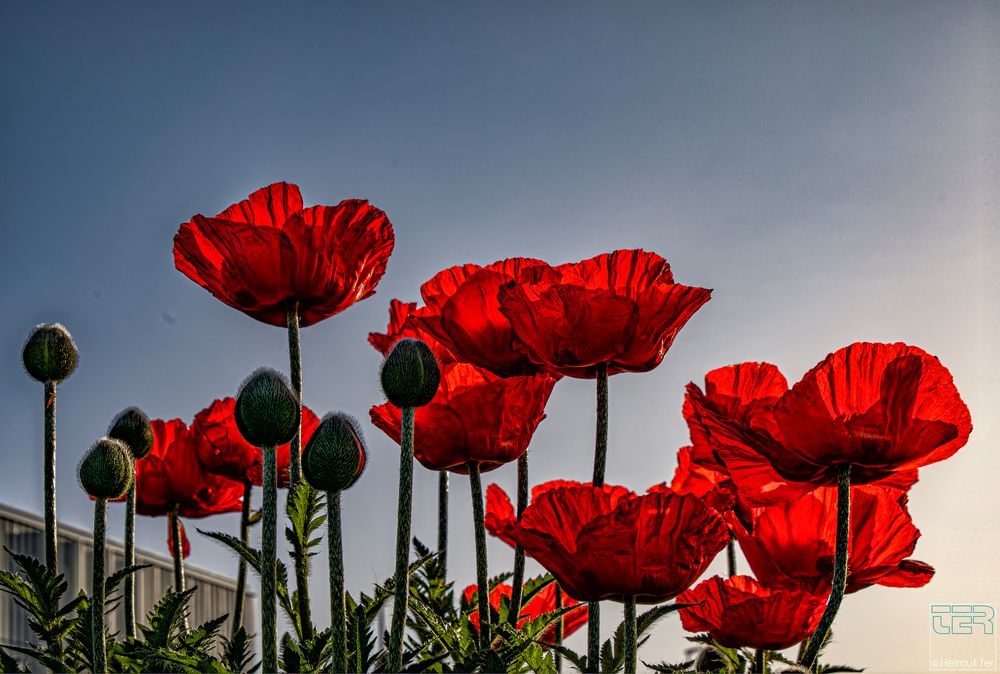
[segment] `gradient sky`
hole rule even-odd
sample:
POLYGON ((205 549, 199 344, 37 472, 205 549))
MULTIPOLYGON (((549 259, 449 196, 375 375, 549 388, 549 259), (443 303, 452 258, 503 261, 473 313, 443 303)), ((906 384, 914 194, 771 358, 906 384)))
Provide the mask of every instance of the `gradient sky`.
MULTIPOLYGON (((191 214, 216 212, 275 179, 299 183, 307 205, 363 196, 387 212, 396 230, 396 250, 375 296, 303 332, 304 398, 316 411, 346 410, 363 419, 370 446, 369 470, 344 499, 347 586, 356 591, 392 574, 398 449, 367 421, 368 406, 380 402, 377 353, 365 342, 368 331, 384 329, 389 299, 415 300, 419 284, 447 265, 525 255, 563 263, 618 248, 645 247, 667 256, 679 282, 714 288, 713 299, 688 323, 662 365, 649 374, 612 377, 608 481, 639 489, 670 478, 687 433, 680 414, 683 385, 716 367, 749 359, 776 362, 791 382, 834 349, 857 340, 906 341, 936 354, 953 373, 976 425, 970 443, 952 459, 922 471, 909 505, 923 536, 914 555, 938 569, 932 584, 916 591, 873 587, 846 598, 829 658, 881 672, 927 670, 929 603, 1000 603, 1000 528, 996 525, 1000 430, 997 177, 1000 4, 984 2, 481 4, 46 3, 6 2, 0 5, 0 220, 1 232, 0 425, 6 431, 0 501, 41 512, 41 386, 22 373, 21 343, 36 322, 63 322, 81 348, 80 367, 59 391, 59 515, 70 524, 89 526, 91 507, 76 483, 75 464, 117 411, 136 403, 154 417, 190 419, 213 398, 234 394, 243 377, 261 364, 287 370, 286 335, 221 304, 173 268, 172 236, 191 214)), ((531 448, 531 480, 589 477, 593 438, 593 381, 565 380, 557 386, 531 448)), ((475 578, 467 478, 454 477, 450 564, 460 589, 475 578)), ((234 574, 233 558, 193 527, 236 531, 236 515, 190 523, 194 565, 234 574)), ((678 661, 686 645, 677 617, 660 623, 639 658, 678 661)), ((417 467, 414 535, 434 539, 435 475, 417 467)), ((166 521, 139 518, 139 545, 165 553, 166 521)), ((314 575, 315 616, 327 619, 324 552, 314 575)), ((512 551, 491 539, 490 571, 510 569, 512 551)), ((516 472, 509 465, 484 477, 511 490, 516 472)), ((612 630, 621 614, 606 608, 603 627, 612 630)), ((111 529, 121 530, 121 509, 112 507, 111 529)))

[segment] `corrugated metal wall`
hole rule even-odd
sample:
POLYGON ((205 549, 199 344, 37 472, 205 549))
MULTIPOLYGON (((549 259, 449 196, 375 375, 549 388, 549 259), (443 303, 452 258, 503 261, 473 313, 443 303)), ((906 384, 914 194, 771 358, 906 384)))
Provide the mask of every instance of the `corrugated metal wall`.
MULTIPOLYGON (((0 506, 0 568, 13 572, 19 571, 13 558, 1 548, 5 547, 15 553, 30 555, 38 559, 44 559, 43 532, 41 522, 32 515, 0 506)), ((191 567, 185 566, 186 587, 198 586, 190 606, 190 625, 195 626, 223 614, 231 614, 235 599, 235 582, 191 567)), ((59 528, 60 571, 68 583, 67 600, 82 588, 89 593, 93 566, 91 534, 71 528, 59 528)), ((137 563, 148 563, 153 565, 136 573, 136 617, 140 624, 145 623, 145 617, 165 591, 174 584, 171 560, 137 551, 137 563)), ((25 615, 6 592, 0 592, 0 644, 24 645, 34 640, 25 615)), ((123 567, 124 554, 120 543, 109 541, 106 547, 106 567, 108 575, 123 567)), ((114 633, 122 631, 124 614, 121 606, 108 617, 110 631, 114 633)), ((250 634, 256 632, 252 600, 248 598, 244 611, 244 624, 250 634)), ((228 620, 221 633, 228 635, 230 622, 228 620)))

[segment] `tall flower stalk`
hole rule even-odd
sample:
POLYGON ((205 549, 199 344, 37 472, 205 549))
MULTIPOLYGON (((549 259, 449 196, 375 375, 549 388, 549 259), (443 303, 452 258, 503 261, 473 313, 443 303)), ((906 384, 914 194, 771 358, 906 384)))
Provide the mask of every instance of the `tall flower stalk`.
POLYGON ((183 559, 183 548, 182 527, 180 518, 178 512, 179 508, 176 505, 169 515, 169 523, 171 535, 171 553, 173 564, 173 588, 174 592, 183 592, 185 589, 185 579, 183 559))
MULTIPOLYGON (((301 477, 300 459, 301 455, 302 375, 300 332, 298 302, 290 302, 287 311, 287 324, 291 387, 294 394, 299 401, 299 422, 296 426, 295 433, 291 440, 289 462, 289 493, 292 493, 301 477)), ((313 633, 309 584, 309 555, 296 555, 295 566, 297 597, 297 605, 302 633, 304 640, 312 639, 313 633)))
MULTIPOLYGON (((247 565, 246 560, 241 556, 239 561, 238 568, 235 603, 232 618, 232 632, 233 636, 243 625, 243 613, 245 604, 247 565)), ((252 491, 252 484, 247 480, 244 485, 240 525, 240 540, 247 547, 250 543, 250 526, 252 491)))
POLYGON ((382 389, 389 402, 401 410, 400 462, 397 513, 395 584, 393 611, 390 630, 388 671, 401 671, 403 663, 403 642, 409 590, 409 554, 411 530, 412 502, 414 414, 416 407, 426 405, 433 399, 441 380, 439 365, 431 349, 421 340, 407 338, 397 341, 384 361, 380 374, 382 389))
MULTIPOLYGON (((135 526, 138 462, 152 451, 154 439, 153 431, 148 418, 143 411, 135 407, 131 407, 124 410, 114 418, 109 427, 108 437, 122 441, 129 448, 132 459, 132 480, 127 492, 126 501, 124 555, 124 567, 128 568, 135 565, 135 526)), ((129 573, 124 580, 124 596, 125 632, 127 637, 136 637, 135 616, 135 591, 134 574, 129 573)))
MULTIPOLYGON (((608 427, 608 369, 606 363, 602 363, 597 366, 596 379, 596 426, 594 464, 592 483, 594 487, 600 487, 604 484, 606 464, 608 427)), ((588 612, 588 663, 595 671, 599 671, 600 656, 600 601, 590 601, 588 612)))
POLYGON ((277 521, 277 470, 276 447, 290 441, 300 422, 300 402, 281 374, 269 368, 260 368, 244 381, 237 397, 234 416, 239 430, 248 443, 263 449, 263 511, 261 557, 261 594, 262 668, 265 673, 277 672, 276 587, 277 557, 276 553, 277 521))
POLYGON ((438 471, 438 525, 437 546, 439 570, 442 581, 447 578, 448 520, 449 486, 449 471, 438 471))
POLYGON ((635 596, 629 596, 624 598, 624 641, 625 657, 624 672, 629 673, 637 672, 637 633, 636 600, 635 596))
MULTIPOLYGON (((524 549, 518 544, 515 549, 512 583, 512 592, 508 617, 508 623, 512 626, 516 626, 519 617, 522 602, 525 559, 524 549)), ((527 451, 517 459, 517 495, 516 514, 519 523, 528 502, 528 460, 527 451)))
POLYGON ((29 376, 43 384, 43 414, 44 418, 43 437, 44 470, 43 481, 45 554, 46 567, 54 574, 58 573, 58 559, 56 505, 56 385, 67 378, 75 371, 78 360, 78 351, 69 332, 62 325, 58 324, 38 325, 28 337, 22 350, 22 362, 29 376))
POLYGON ((490 628, 491 618, 489 600, 488 571, 483 493, 479 465, 475 462, 470 461, 467 465, 469 473, 473 512, 475 539, 477 584, 480 648, 485 651, 491 643, 490 628))
POLYGON ((104 437, 93 444, 79 465, 78 476, 81 486, 95 501, 94 510, 91 615, 91 643, 93 654, 92 671, 96 674, 108 672, 106 649, 105 622, 105 548, 107 499, 120 498, 132 483, 134 471, 130 450, 126 444, 118 440, 104 437))
POLYGON ((814 667, 819 651, 829 632, 843 599, 847 584, 848 554, 850 539, 850 483, 851 464, 843 464, 838 467, 837 498, 837 520, 834 567, 831 591, 826 608, 814 633, 811 638, 803 656, 799 662, 810 670, 814 667))
POLYGON ((302 456, 303 475, 310 486, 327 494, 327 511, 331 621, 331 646, 332 654, 331 671, 339 673, 348 671, 346 652, 346 618, 344 560, 342 537, 341 494, 359 479, 366 464, 367 451, 359 425, 352 417, 341 413, 333 413, 324 418, 308 443, 302 456))

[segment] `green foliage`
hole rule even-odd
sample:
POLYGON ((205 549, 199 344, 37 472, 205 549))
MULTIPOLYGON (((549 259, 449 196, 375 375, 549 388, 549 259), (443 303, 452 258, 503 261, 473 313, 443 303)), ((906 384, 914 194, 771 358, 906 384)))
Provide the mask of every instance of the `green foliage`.
MULTIPOLYGON (((616 629, 611 639, 606 640, 602 645, 600 651, 600 672, 618 672, 623 670, 625 664, 624 621, 616 629)), ((648 640, 648 636, 642 636, 659 620, 669 614, 691 605, 675 603, 655 606, 649 610, 637 615, 636 619, 637 625, 637 644, 640 648, 648 640)), ((598 667, 589 663, 586 655, 580 654, 563 646, 551 646, 568 660, 581 672, 597 671, 598 667)), ((656 669, 659 665, 652 668, 658 671, 674 671, 674 669, 656 669)), ((673 667, 668 665, 661 665, 665 667, 673 667)))

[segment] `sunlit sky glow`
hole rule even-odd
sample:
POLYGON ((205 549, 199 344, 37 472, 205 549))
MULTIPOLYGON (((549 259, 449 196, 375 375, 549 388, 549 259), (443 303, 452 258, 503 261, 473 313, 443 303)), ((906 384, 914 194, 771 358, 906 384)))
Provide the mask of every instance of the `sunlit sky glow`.
MULTIPOLYGON (((6 432, 0 501, 41 512, 41 387, 22 372, 18 350, 33 324, 60 321, 70 328, 81 350, 80 368, 59 392, 59 513, 66 522, 88 527, 91 507, 76 483, 74 465, 116 412, 134 403, 155 417, 190 419, 214 398, 234 394, 241 379, 261 364, 287 369, 286 335, 219 303, 173 268, 171 240, 179 224, 196 212, 213 213, 275 179, 297 182, 308 205, 364 196, 386 211, 396 228, 397 246, 377 295, 302 333, 305 401, 317 411, 346 410, 363 419, 370 446, 369 470, 344 499, 347 586, 360 590, 392 574, 397 448, 367 422, 367 407, 380 401, 377 355, 366 342, 367 332, 385 328, 389 299, 416 300, 418 285, 444 266, 524 255, 563 263, 617 248, 644 247, 667 256, 679 282, 713 288, 713 299, 691 320, 657 371, 612 377, 608 481, 639 489, 670 478, 686 432, 680 413, 683 385, 716 367, 745 360, 771 360, 792 382, 829 352, 855 340, 906 341, 936 354, 951 371, 974 419, 973 439, 953 459, 922 471, 909 505, 923 536, 914 555, 938 569, 932 584, 920 590, 868 589, 846 598, 829 658, 881 672, 926 670, 929 603, 1000 603, 996 487, 1000 483, 998 267, 997 177, 999 4, 985 2, 476 4, 46 3, 0 4, 0 211, 4 321, 0 329, 0 425, 6 432)), ((593 440, 593 382, 560 381, 530 449, 532 480, 588 478, 593 440)), ((460 590, 475 578, 467 478, 454 477, 450 566, 460 590)), ((435 475, 417 468, 414 533, 428 542, 434 538, 435 475)), ((640 659, 679 661, 686 642, 676 617, 662 621, 640 659)), ((233 575, 236 563, 226 551, 194 534, 190 563, 233 575)), ((165 553, 166 521, 139 518, 139 546, 165 553)), ((327 617, 324 552, 313 583, 319 621, 327 617)), ((510 568, 510 548, 490 540, 490 571, 510 568)), ((516 476, 512 465, 484 476, 511 491, 516 476)), ((194 526, 235 531, 238 516, 223 516, 194 526)), ((121 531, 122 510, 112 507, 110 530, 121 531)), ((603 626, 612 630, 620 614, 607 608, 603 626)), ((583 648, 582 630, 569 645, 583 648)))

